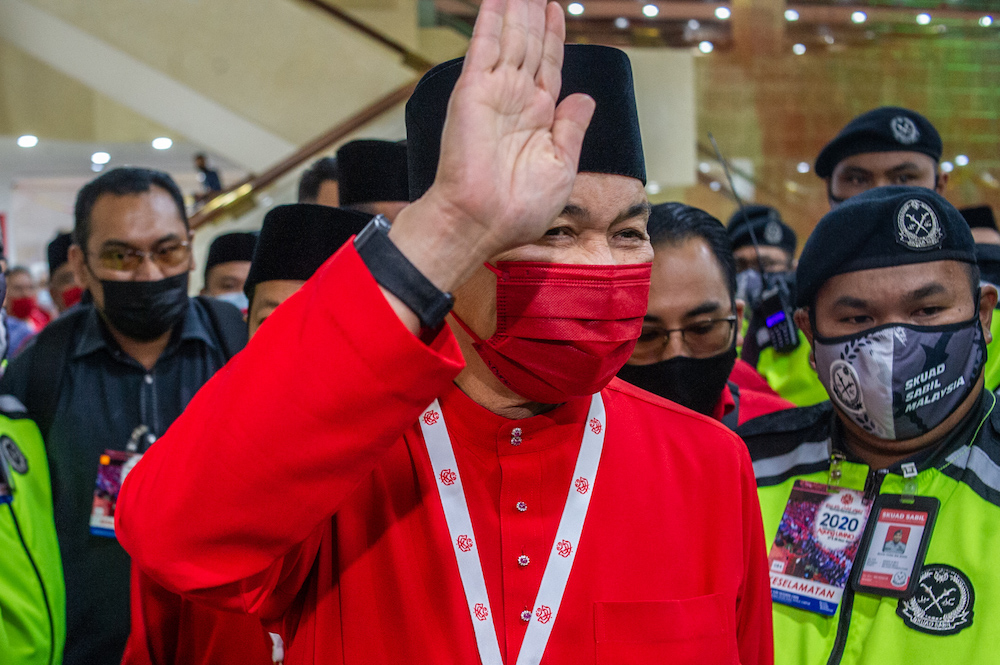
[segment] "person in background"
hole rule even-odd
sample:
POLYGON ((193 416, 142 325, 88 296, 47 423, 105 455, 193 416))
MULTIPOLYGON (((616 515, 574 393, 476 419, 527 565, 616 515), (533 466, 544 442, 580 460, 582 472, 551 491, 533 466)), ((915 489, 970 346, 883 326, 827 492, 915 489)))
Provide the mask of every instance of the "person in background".
POLYGON ((737 359, 744 302, 736 298, 736 266, 725 228, 718 220, 702 210, 679 203, 665 203, 652 207, 647 230, 654 252, 648 309, 641 334, 631 358, 617 375, 625 381, 720 421, 731 429, 756 416, 795 406, 773 394, 743 388, 729 379, 737 359))
POLYGON ((169 174, 138 168, 120 168, 106 172, 80 189, 75 206, 74 242, 68 255, 78 281, 93 295, 93 304, 79 307, 54 321, 12 362, 0 382, 0 393, 14 395, 23 403, 44 437, 53 488, 55 522, 65 576, 67 609, 65 662, 71 665, 119 665, 129 630, 130 559, 118 543, 109 521, 122 474, 154 439, 162 435, 196 392, 246 341, 246 326, 236 309, 222 302, 188 297, 188 278, 192 265, 189 230, 182 195, 169 174))
POLYGON ((871 508, 844 515, 861 517, 832 540, 825 539, 816 503, 812 504, 816 527, 785 532, 797 539, 809 566, 833 564, 835 574, 786 584, 772 577, 776 601, 796 590, 799 604, 773 603, 777 665, 910 665, 914 663, 996 664, 995 626, 1000 625, 1000 577, 996 573, 996 554, 1000 549, 1000 413, 993 393, 983 388, 983 369, 997 297, 996 287, 981 284, 970 230, 958 212, 945 199, 927 188, 880 187, 856 196, 823 217, 804 246, 797 271, 796 320, 808 339, 819 375, 830 396, 830 402, 759 417, 738 428, 753 457, 767 538, 779 548, 789 545, 776 535, 785 515, 801 517, 803 487, 829 495, 835 507, 876 500, 871 508), (892 517, 883 513, 884 501, 899 501, 903 510, 919 511, 935 498, 940 503, 935 521, 922 530, 930 542, 924 560, 881 573, 866 561, 880 550, 892 517), (848 580, 852 564, 885 576, 886 594, 856 590, 848 580), (844 593, 828 610, 808 598, 829 599, 834 581, 844 593), (901 598, 891 592, 916 577, 917 594, 901 598), (871 540, 867 552, 857 550, 865 532, 871 540), (890 573, 901 576, 889 585, 890 573))
POLYGON ((248 305, 244 291, 244 284, 247 278, 258 234, 254 232, 234 232, 217 236, 210 245, 205 267, 204 284, 200 294, 233 304, 246 316, 248 305))
POLYGON ((126 479, 116 521, 137 565, 187 594, 256 613, 289 638, 288 662, 524 662, 585 663, 632 660, 767 663, 771 660, 766 564, 749 458, 742 442, 723 426, 613 378, 632 352, 647 304, 652 251, 645 230, 648 213, 638 121, 627 56, 616 48, 565 44, 564 10, 543 0, 484 0, 466 59, 440 64, 419 83, 406 108, 412 203, 389 225, 378 216, 266 320, 244 352, 213 380, 126 479), (196 496, 189 492, 211 477, 216 491, 196 496), (168 490, 177 501, 154 500, 168 490))
POLYGON ((977 246, 983 244, 1000 246, 1000 234, 992 208, 987 205, 960 208, 959 211, 970 227, 974 239, 977 246))
POLYGON ((71 233, 59 233, 49 244, 47 248, 49 271, 49 290, 52 301, 59 315, 80 302, 84 292, 82 288, 77 281, 71 265, 68 260, 69 249, 73 242, 71 233))
POLYGON ((6 275, 7 285, 7 293, 5 304, 8 315, 27 324, 32 334, 36 334, 49 323, 52 317, 39 306, 37 296, 37 285, 29 270, 22 266, 15 266, 8 270, 6 275))
MULTIPOLYGON (((958 209, 968 224, 975 242, 975 253, 980 272, 980 278, 985 283, 1000 287, 1000 235, 992 209, 986 205, 958 209)), ((988 348, 988 355, 984 372, 986 389, 996 391, 1000 385, 1000 316, 994 316, 991 325, 991 331, 994 341, 988 348)))
MULTIPOLYGON (((10 313, 11 307, 11 298, 9 285, 5 288, 4 311, 5 317, 4 324, 6 336, 4 362, 11 360, 19 354, 28 344, 37 332, 36 325, 31 322, 14 316, 10 313)), ((29 294, 33 292, 33 282, 29 271, 22 267, 17 267, 8 271, 4 268, 4 275, 5 285, 9 283, 8 275, 12 272, 16 273, 14 282, 18 284, 18 292, 23 298, 25 293, 29 294)), ((29 305, 29 316, 32 309, 29 305)))
POLYGON ((210 195, 222 191, 223 187, 217 170, 209 167, 207 157, 204 153, 199 153, 194 156, 194 164, 198 173, 198 177, 203 186, 205 195, 210 195))
POLYGON ((248 329, 251 338, 276 308, 302 287, 306 280, 350 238, 359 233, 373 216, 365 213, 312 204, 296 204, 273 208, 265 217, 244 289, 249 304, 248 329))
POLYGON ((375 215, 381 214, 391 223, 402 209, 409 205, 409 194, 407 168, 407 153, 405 141, 395 142, 376 140, 355 140, 344 145, 336 152, 340 175, 339 186, 340 206, 375 215))
MULTIPOLYGON (((62 568, 53 516, 52 490, 44 443, 37 427, 27 416, 23 405, 11 395, 1 395, 0 400, 0 554, 0 653, 2 662, 21 665, 57 665, 61 664, 65 637, 65 593, 62 568)), ((4 333, 6 313, 0 311, 0 358, 6 364, 7 338, 4 333)), ((6 294, 5 278, 0 274, 0 297, 6 294)))
POLYGON ((912 110, 898 107, 880 107, 859 115, 848 123, 821 151, 815 163, 815 174, 825 181, 830 208, 834 208, 851 197, 876 187, 892 185, 918 186, 943 193, 950 175, 941 170, 939 164, 943 150, 941 138, 933 124, 922 115, 912 110))
POLYGON ((298 203, 311 203, 333 207, 340 205, 339 190, 339 183, 340 173, 336 157, 323 157, 312 164, 301 176, 298 191, 298 203))
MULTIPOLYGON (((794 290, 795 253, 797 245, 797 237, 793 229, 784 223, 778 210, 770 206, 750 204, 730 215, 727 228, 737 266, 737 297, 745 301, 749 310, 747 318, 740 358, 764 378, 769 386, 780 396, 798 406, 806 406, 824 401, 827 397, 809 362, 808 347, 801 331, 797 331, 798 345, 790 350, 775 350, 765 321, 770 312, 761 311, 762 297, 766 290, 775 287, 781 289, 789 301, 794 290)), ((732 379, 742 387, 754 389, 754 376, 747 377, 746 368, 737 365, 732 379)))

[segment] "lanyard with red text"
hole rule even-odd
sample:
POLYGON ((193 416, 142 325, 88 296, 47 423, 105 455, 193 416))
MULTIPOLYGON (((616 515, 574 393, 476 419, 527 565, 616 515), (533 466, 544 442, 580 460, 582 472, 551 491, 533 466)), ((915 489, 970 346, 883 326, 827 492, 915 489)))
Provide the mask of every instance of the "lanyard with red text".
MULTIPOLYGON (((536 665, 540 662, 559 609, 576 553, 593 490, 603 448, 606 425, 605 407, 600 394, 595 394, 592 399, 581 446, 569 491, 552 548, 535 601, 534 609, 517 660, 517 665, 536 665)), ((467 502, 451 442, 439 404, 436 400, 421 417, 420 424, 435 476, 474 627, 482 665, 504 665, 493 622, 483 569, 477 549, 467 502)))

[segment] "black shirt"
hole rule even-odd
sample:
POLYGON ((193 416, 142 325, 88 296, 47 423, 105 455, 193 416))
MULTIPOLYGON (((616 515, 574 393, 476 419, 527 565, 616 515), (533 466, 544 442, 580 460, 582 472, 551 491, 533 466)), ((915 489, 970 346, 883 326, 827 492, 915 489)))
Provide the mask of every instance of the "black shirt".
MULTIPOLYGON (((67 635, 64 665, 119 665, 130 628, 129 599, 130 559, 115 539, 91 535, 89 526, 99 458, 106 449, 124 450, 135 427, 145 425, 159 438, 205 382, 226 363, 225 351, 205 306, 191 298, 183 323, 176 327, 166 349, 150 372, 120 349, 91 305, 85 306, 68 350, 56 411, 45 442, 52 480, 55 521, 65 573, 67 604, 67 635)), ((32 343, 13 361, 0 382, 0 393, 10 393, 25 403, 30 416, 40 406, 28 403, 28 376, 37 344, 32 343)))

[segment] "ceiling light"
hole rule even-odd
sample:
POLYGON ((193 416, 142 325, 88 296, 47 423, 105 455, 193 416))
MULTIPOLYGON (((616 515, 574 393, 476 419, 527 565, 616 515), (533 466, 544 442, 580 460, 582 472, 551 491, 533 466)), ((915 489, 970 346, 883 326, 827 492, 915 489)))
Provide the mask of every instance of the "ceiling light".
POLYGON ((703 161, 699 163, 699 170, 701 173, 706 174, 711 170, 711 165, 707 162, 703 161))
POLYGON ((571 15, 578 16, 584 13, 584 6, 580 3, 574 2, 567 5, 567 10, 571 15))
POLYGON ((802 162, 798 163, 797 167, 797 171, 801 174, 807 174, 810 170, 810 166, 808 162, 802 162))
POLYGON ((617 17, 614 22, 615 27, 623 30, 628 28, 630 24, 629 20, 624 17, 617 17))
POLYGON ((930 14, 926 13, 917 14, 916 21, 919 25, 928 25, 932 19, 930 14))
POLYGON ((172 139, 165 137, 160 137, 152 140, 152 147, 157 150, 166 150, 172 147, 173 143, 172 139))
POLYGON ((803 55, 806 51, 806 47, 804 44, 798 43, 792 46, 793 53, 797 55, 803 55))
POLYGON ((687 27, 691 30, 697 30, 701 27, 700 22, 694 19, 688 20, 687 27))
POLYGON ((829 34, 823 36, 823 39, 825 43, 829 45, 833 45, 835 42, 835 40, 833 36, 829 34))
POLYGON ((731 10, 727 7, 721 6, 716 8, 715 12, 715 16, 720 20, 725 20, 729 19, 731 15, 731 10))
POLYGON ((721 184, 717 181, 714 181, 710 182, 709 186, 712 191, 717 192, 721 190, 721 184))
POLYGON ((706 54, 711 53, 714 49, 714 44, 710 41, 703 41, 699 43, 698 48, 702 53, 706 54))
POLYGON ((31 135, 21 135, 17 140, 17 146, 24 148, 30 148, 34 147, 38 144, 38 140, 37 136, 31 135))
POLYGON ((969 157, 963 154, 961 154, 956 156, 954 161, 956 165, 961 166, 965 166, 969 164, 969 157))
POLYGON ((990 27, 993 23, 993 19, 990 15, 985 15, 979 19, 979 25, 983 27, 990 27))
POLYGON ((860 11, 856 11, 851 14, 851 21, 857 24, 864 23, 867 19, 867 13, 860 11))
POLYGON ((91 158, 92 163, 96 165, 104 165, 108 163, 111 158, 110 154, 106 152, 100 151, 93 154, 91 158))
POLYGON ((800 16, 799 12, 793 9, 788 9, 784 12, 784 16, 787 21, 792 22, 799 20, 800 16))
POLYGON ((651 195, 655 195, 661 193, 661 187, 659 183, 655 181, 649 181, 645 188, 647 194, 651 195))
POLYGON ((642 11, 645 16, 650 18, 658 16, 659 11, 658 7, 653 4, 648 4, 643 6, 642 11))
POLYGON ((943 161, 940 165, 942 171, 946 173, 952 172, 954 168, 954 163, 947 161, 943 161))

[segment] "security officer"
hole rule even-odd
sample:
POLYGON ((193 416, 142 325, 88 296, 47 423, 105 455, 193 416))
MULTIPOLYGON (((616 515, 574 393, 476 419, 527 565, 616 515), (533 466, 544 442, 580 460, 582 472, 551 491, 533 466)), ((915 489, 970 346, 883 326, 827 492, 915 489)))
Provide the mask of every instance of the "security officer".
POLYGON ((762 295, 767 287, 778 286, 789 301, 794 288, 795 251, 797 247, 797 237, 793 229, 784 223, 778 210, 770 206, 751 204, 733 213, 726 225, 737 267, 737 297, 745 301, 750 311, 744 333, 745 338, 740 355, 742 360, 755 368, 766 380, 772 389, 785 399, 799 406, 809 406, 828 399, 809 362, 807 343, 802 333, 798 330, 798 343, 794 347, 780 350, 773 347, 765 321, 766 315, 760 308, 762 295))
MULTIPOLYGON (((968 223, 976 243, 975 249, 981 280, 995 286, 1000 286, 1000 235, 992 209, 987 205, 962 208, 958 210, 968 223)), ((996 390, 1000 385, 1000 317, 994 317, 991 331, 996 341, 989 350, 985 372, 987 390, 996 390)))
MULTIPOLYGON (((65 593, 62 566, 55 529, 49 471, 43 439, 35 423, 28 418, 23 406, 14 396, 0 396, 0 554, 0 662, 24 665, 57 665, 61 663, 65 636, 65 593)), ((6 338, 0 335, 0 357, 6 357, 6 338)), ((4 279, 0 275, 0 300, 6 290, 4 279)))
POLYGON ((835 138, 822 149, 815 163, 815 173, 826 182, 829 203, 832 209, 854 195, 876 187, 891 185, 920 186, 942 193, 950 175, 939 168, 943 147, 939 133, 927 118, 912 110, 896 107, 881 107, 860 115, 847 124, 835 138))
POLYGON ((796 321, 808 338, 819 376, 832 402, 764 416, 737 429, 751 450, 765 525, 765 537, 771 540, 771 578, 777 663, 887 665, 920 662, 996 663, 993 630, 1000 620, 1000 583, 994 563, 1000 543, 1000 485, 996 471, 1000 456, 1000 413, 993 393, 984 390, 982 373, 997 291, 992 285, 980 286, 972 237, 959 212, 933 191, 914 187, 884 187, 859 195, 823 217, 805 246, 797 272, 796 321), (850 581, 827 615, 782 603, 788 596, 781 574, 788 559, 788 534, 807 541, 824 536, 818 527, 786 531, 786 525, 810 525, 793 493, 806 487, 824 494, 829 485, 839 486, 843 505, 852 504, 851 491, 861 500, 877 499, 867 521, 853 524, 838 543, 799 549, 807 554, 788 569, 808 571, 799 582, 799 600, 818 589, 822 562, 839 564, 843 585, 859 542, 854 568, 868 570, 891 534, 878 507, 896 499, 918 505, 940 501, 925 557, 917 557, 919 534, 911 530, 908 550, 914 553, 908 578, 917 580, 917 592, 903 599, 855 589, 850 581))

